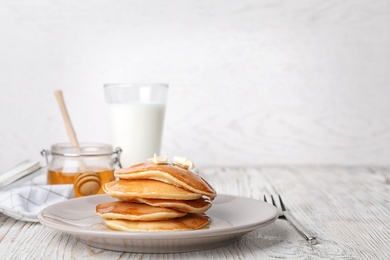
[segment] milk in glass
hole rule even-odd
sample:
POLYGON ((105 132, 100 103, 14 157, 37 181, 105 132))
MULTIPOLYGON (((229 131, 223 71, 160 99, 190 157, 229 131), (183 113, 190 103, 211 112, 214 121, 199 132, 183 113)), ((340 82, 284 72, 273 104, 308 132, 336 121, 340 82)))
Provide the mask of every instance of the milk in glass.
POLYGON ((121 162, 123 167, 127 167, 134 164, 143 162, 152 157, 155 153, 159 154, 160 150, 164 119, 165 109, 165 103, 147 102, 130 102, 128 103, 112 103, 109 105, 110 113, 113 144, 116 147, 121 147, 122 151, 121 162))

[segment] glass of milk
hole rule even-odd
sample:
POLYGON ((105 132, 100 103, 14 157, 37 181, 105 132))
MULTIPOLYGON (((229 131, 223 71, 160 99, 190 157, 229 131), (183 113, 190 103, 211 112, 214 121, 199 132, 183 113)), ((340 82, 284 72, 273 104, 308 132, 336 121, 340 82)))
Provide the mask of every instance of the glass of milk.
POLYGON ((109 105, 111 128, 114 147, 119 147, 122 149, 121 160, 122 167, 125 168, 135 164, 145 162, 148 158, 152 158, 154 154, 160 154, 161 141, 162 137, 168 85, 166 84, 104 84, 105 97, 109 105))

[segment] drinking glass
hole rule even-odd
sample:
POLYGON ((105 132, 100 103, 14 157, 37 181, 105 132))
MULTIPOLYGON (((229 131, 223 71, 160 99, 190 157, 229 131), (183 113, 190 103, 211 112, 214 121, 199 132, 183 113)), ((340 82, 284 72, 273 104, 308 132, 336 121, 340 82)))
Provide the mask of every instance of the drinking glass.
POLYGON ((168 84, 104 84, 105 96, 109 106, 111 129, 113 141, 113 146, 122 148, 121 161, 122 167, 126 168, 134 164, 141 163, 152 157, 156 154, 160 153, 166 104, 168 88, 168 84))

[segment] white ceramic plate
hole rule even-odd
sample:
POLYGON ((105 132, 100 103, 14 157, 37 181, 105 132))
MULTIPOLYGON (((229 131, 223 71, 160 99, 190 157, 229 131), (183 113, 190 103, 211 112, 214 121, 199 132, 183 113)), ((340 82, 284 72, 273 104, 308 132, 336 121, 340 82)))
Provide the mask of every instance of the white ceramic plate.
POLYGON ((213 201, 213 205, 206 213, 211 217, 212 221, 208 228, 191 231, 165 231, 143 232, 125 232, 109 230, 104 226, 102 218, 95 214, 95 208, 97 204, 116 200, 107 195, 96 195, 73 199, 49 206, 40 212, 38 216, 39 220, 43 225, 68 234, 72 235, 82 242, 91 246, 106 249, 125 252, 158 253, 166 253, 191 251, 209 249, 224 246, 239 240, 242 236, 256 229, 267 225, 275 221, 278 216, 277 209, 271 205, 262 201, 248 198, 229 195, 218 194, 217 198, 213 201))

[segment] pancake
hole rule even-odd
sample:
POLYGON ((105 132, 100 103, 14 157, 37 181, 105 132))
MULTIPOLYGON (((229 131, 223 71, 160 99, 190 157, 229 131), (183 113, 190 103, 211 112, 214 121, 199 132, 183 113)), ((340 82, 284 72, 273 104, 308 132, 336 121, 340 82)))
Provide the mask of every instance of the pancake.
POLYGON ((140 179, 142 180, 119 180, 107 183, 103 185, 103 190, 112 197, 117 198, 121 200, 127 200, 137 198, 160 199, 187 200, 193 200, 201 198, 203 196, 201 194, 195 193, 167 183, 154 180, 140 179))
POLYGON ((194 173, 189 169, 181 166, 169 163, 163 164, 156 164, 152 162, 147 162, 145 163, 137 164, 125 169, 119 169, 114 172, 115 176, 120 179, 126 179, 130 180, 139 179, 147 179, 156 180, 181 187, 192 192, 207 196, 212 200, 216 197, 216 193, 210 184, 206 181, 200 176, 194 173))
POLYGON ((96 206, 96 213, 100 216, 105 219, 123 219, 128 220, 143 221, 164 220, 186 216, 185 212, 178 211, 173 209, 160 207, 156 207, 144 204, 116 201, 114 202, 104 203, 96 206))
POLYGON ((138 198, 136 199, 130 200, 130 202, 134 202, 143 203, 151 206, 160 207, 164 207, 174 209, 185 212, 190 213, 202 213, 206 211, 211 207, 211 203, 208 199, 202 198, 195 200, 179 200, 157 199, 152 199, 138 198))
POLYGON ((168 220, 152 221, 136 221, 122 220, 104 219, 105 224, 111 229, 121 231, 167 231, 190 230, 196 230, 206 226, 210 222, 210 218, 203 214, 189 214, 183 217, 168 220))

